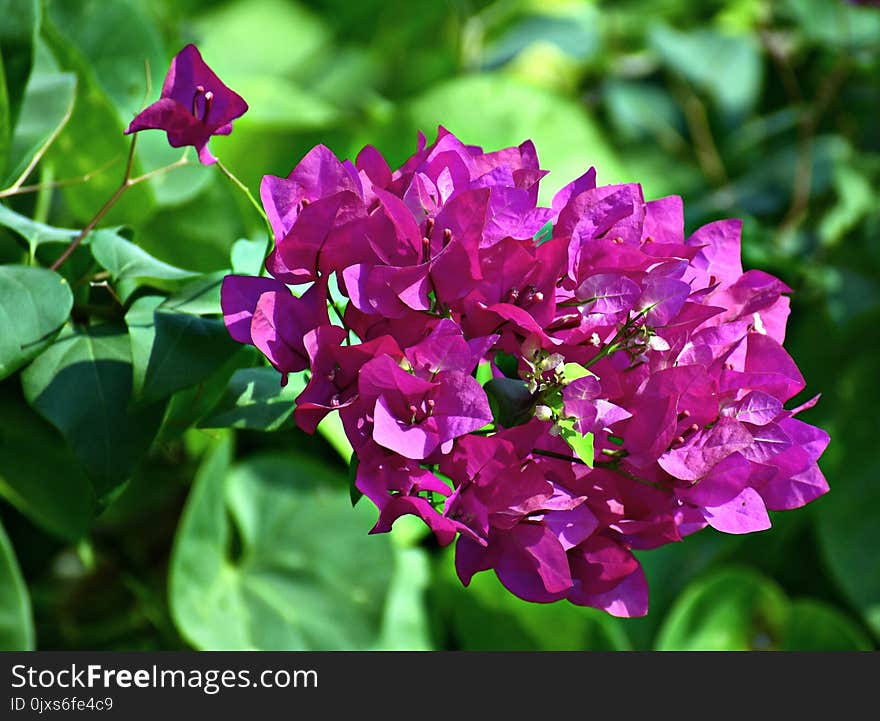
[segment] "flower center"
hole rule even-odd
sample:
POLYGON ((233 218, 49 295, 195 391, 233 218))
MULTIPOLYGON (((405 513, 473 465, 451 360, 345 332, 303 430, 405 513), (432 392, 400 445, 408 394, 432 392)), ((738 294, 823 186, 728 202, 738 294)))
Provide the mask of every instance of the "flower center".
POLYGON ((433 399, 429 399, 418 406, 411 404, 408 409, 410 414, 409 425, 416 425, 433 416, 436 403, 433 399))
POLYGON ((212 106, 214 95, 212 91, 208 91, 201 85, 197 85, 193 95, 191 113, 202 122, 206 122, 212 106))

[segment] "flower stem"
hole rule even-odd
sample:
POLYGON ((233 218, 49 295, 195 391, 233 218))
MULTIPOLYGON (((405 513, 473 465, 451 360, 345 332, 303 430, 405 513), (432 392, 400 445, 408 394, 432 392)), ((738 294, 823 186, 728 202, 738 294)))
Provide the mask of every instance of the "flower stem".
POLYGON ((531 453, 535 455, 539 455, 555 459, 569 462, 581 465, 588 465, 586 462, 580 459, 569 455, 558 453, 557 452, 543 449, 532 449, 531 453))
POLYGON ((240 190, 244 193, 249 201, 256 210, 269 229, 269 237, 272 238, 272 230, 265 212, 260 204, 254 197, 249 188, 222 163, 218 160, 215 164, 218 169, 240 190))

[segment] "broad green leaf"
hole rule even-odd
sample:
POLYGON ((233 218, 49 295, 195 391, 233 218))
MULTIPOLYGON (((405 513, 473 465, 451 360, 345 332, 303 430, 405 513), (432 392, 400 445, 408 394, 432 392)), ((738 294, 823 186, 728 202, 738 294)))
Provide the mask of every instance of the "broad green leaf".
POLYGON ((346 435, 339 413, 329 413, 318 425, 317 430, 328 442, 346 463, 350 459, 352 451, 352 447, 346 435))
POLYGON ((67 330, 22 373, 22 384, 28 402, 61 432, 89 475, 99 499, 127 479, 135 466, 148 449, 161 421, 164 405, 158 404, 131 409, 132 372, 130 343, 124 327, 110 324, 86 329, 67 330))
MULTIPOLYGON (((242 220, 243 212, 254 218, 255 224, 258 219, 253 208, 242 210, 247 202, 238 198, 240 194, 226 178, 220 178, 218 182, 208 183, 202 192, 181 205, 163 208, 162 212, 155 215, 138 230, 138 244, 145 251, 173 265, 207 273, 228 269, 230 249, 234 240, 248 234, 242 220)), ((240 135, 237 124, 232 136, 240 135)), ((253 187, 258 187, 260 174, 257 178, 253 187)), ((249 149, 248 153, 259 152, 259 149, 249 149)), ((231 163, 224 154, 224 163, 231 163)), ((130 222, 125 218, 121 222, 130 222)))
POLYGON ((430 580, 430 568, 427 554, 422 548, 403 548, 394 546, 394 573, 388 591, 378 649, 383 650, 414 651, 430 650, 434 647, 430 635, 429 622, 425 606, 424 596, 430 580))
POLYGON ((59 274, 46 269, 14 265, 0 266, 0 378, 5 378, 37 355, 46 348, 65 322, 72 308, 73 298, 69 285, 59 274))
POLYGON ((701 29, 685 32, 676 30, 664 25, 658 25, 651 30, 650 37, 651 45, 670 69, 688 79, 697 87, 710 94, 723 112, 734 114, 743 113, 753 106, 759 95, 762 72, 759 41, 752 35, 722 33, 712 29, 701 29))
POLYGON ((0 226, 8 228, 26 240, 33 256, 37 247, 43 243, 68 243, 77 235, 79 231, 53 227, 33 220, 15 212, 4 205, 0 204, 0 226))
POLYGON ((151 351, 156 338, 155 321, 155 312, 164 299, 160 296, 143 296, 134 301, 125 316, 125 321, 128 326, 133 370, 133 377, 132 382, 133 394, 136 398, 142 395, 146 373, 151 351))
POLYGON ((630 648, 623 622, 595 609, 576 606, 567 602, 540 604, 526 602, 511 594, 491 571, 476 574, 466 589, 455 574, 451 550, 441 557, 438 583, 432 595, 443 621, 454 632, 456 644, 464 650, 624 650, 630 648))
POLYGON ((0 527, 0 650, 9 651, 33 650, 35 645, 35 636, 29 595, 11 544, 1 524, 0 527))
POLYGON ((11 116, 7 86, 3 62, 3 56, 0 52, 0 168, 5 167, 9 151, 11 131, 11 116))
POLYGON ((846 478, 835 484, 831 479, 831 492, 818 503, 817 514, 819 538, 823 553, 834 579, 847 596, 861 611, 865 620, 876 635, 880 638, 880 574, 878 568, 876 548, 880 542, 880 527, 877 510, 880 506, 880 485, 876 482, 880 474, 880 464, 866 460, 862 463, 848 463, 844 466, 846 478))
POLYGON ((197 20, 197 27, 203 39, 200 48, 206 60, 222 78, 230 78, 229 84, 250 101, 249 97, 230 80, 237 75, 247 74, 255 77, 269 75, 292 76, 331 38, 321 19, 307 10, 303 5, 282 0, 236 0, 208 12, 197 20), (231 47, 242 47, 242 51, 233 55, 227 50, 231 47))
POLYGON ((149 400, 163 397, 175 391, 197 384, 228 360, 241 347, 231 339, 222 320, 179 313, 170 313, 157 310, 154 316, 155 326, 155 336, 144 378, 143 397, 149 400))
MULTIPOLYGON (((62 70, 75 72, 77 76, 77 98, 71 118, 46 155, 46 160, 52 163, 59 178, 80 178, 103 168, 108 170, 93 175, 88 183, 73 184, 63 187, 62 192, 69 210, 79 222, 87 222, 118 188, 132 139, 123 134, 127 121, 123 121, 119 111, 103 89, 94 69, 80 48, 48 17, 43 18, 42 35, 62 70)), ((151 214, 155 206, 152 192, 145 183, 129 189, 108 214, 107 220, 111 225, 117 218, 133 225, 151 214)), ((140 173, 140 163, 135 159, 133 175, 140 173)), ((95 9, 91 15, 99 19, 103 13, 95 9)))
POLYGON ((235 73, 230 81, 239 93, 246 97, 249 104, 249 111, 242 121, 246 127, 278 131, 301 131, 321 129, 338 122, 340 118, 339 111, 320 97, 304 90, 287 78, 263 74, 257 75, 243 75, 235 73))
POLYGON ((53 534, 68 540, 77 540, 89 529, 94 513, 94 491, 76 459, 70 452, 61 436, 24 403, 18 393, 6 388, 0 394, 0 488, 0 494, 33 522, 53 534))
POLYGON ((92 68, 96 80, 117 110, 121 119, 126 123, 147 104, 156 98, 145 98, 146 84, 145 63, 149 63, 154 94, 158 95, 168 64, 163 52, 161 36, 144 4, 133 0, 80 0, 76 3, 65 0, 46 0, 47 18, 92 68))
POLYGON ((828 604, 811 600, 799 600, 792 603, 787 620, 783 628, 780 648, 784 650, 872 650, 873 646, 870 640, 857 624, 834 607, 828 604))
POLYGON ((33 45, 36 29, 39 23, 40 6, 37 0, 0 0, 0 74, 0 179, 7 164, 7 159, 12 133, 17 123, 26 86, 33 62, 33 45))
POLYGON ((245 239, 239 239, 232 246, 230 257, 232 272, 236 274, 255 275, 260 275, 263 269, 263 264, 267 251, 267 238, 263 237, 255 240, 245 239))
POLYGON ((76 74, 50 71, 39 71, 35 70, 27 84, 20 114, 11 141, 7 178, 10 183, 16 180, 34 156, 51 138, 72 113, 76 94, 76 74))
POLYGON ((236 371, 252 367, 260 353, 252 347, 240 346, 230 358, 196 385, 180 390, 172 395, 168 405, 159 438, 160 442, 170 441, 179 437, 198 424, 220 404, 227 392, 231 378, 236 371))
POLYGON ((159 399, 184 388, 198 384, 232 357, 242 347, 231 339, 222 320, 184 313, 169 312, 161 308, 161 297, 145 296, 136 301, 125 317, 131 334, 135 397, 148 401, 159 399))
POLYGON ((294 411, 296 398, 305 386, 305 379, 302 374, 294 374, 283 388, 280 383, 281 376, 274 368, 260 367, 240 369, 233 374, 225 393, 219 404, 213 409, 210 415, 199 423, 199 427, 208 428, 226 427, 270 431, 276 430, 284 426, 294 411))
POLYGON ((498 424, 509 428, 526 422, 531 415, 534 406, 535 400, 525 381, 508 378, 493 378, 484 385, 494 420, 498 424))
POLYGON ((603 91, 604 101, 615 129, 620 136, 631 140, 649 138, 669 144, 681 142, 680 131, 684 129, 680 110, 673 99, 666 90, 649 83, 612 79, 605 84, 603 91))
POLYGON ((216 315, 221 313, 220 293, 223 279, 226 274, 225 270, 205 275, 186 285, 168 298, 162 305, 163 310, 171 312, 187 313, 197 315, 216 315))
POLYGON ((118 229, 105 229, 92 234, 89 244, 93 256, 98 263, 111 274, 112 279, 117 284, 117 291, 124 303, 140 285, 147 285, 166 290, 180 286, 185 281, 199 277, 199 274, 172 266, 159 260, 118 234, 118 229))
POLYGON ((846 52, 858 47, 875 48, 880 31, 880 16, 874 7, 853 7, 844 2, 834 3, 823 0, 785 0, 779 4, 797 21, 801 35, 810 41, 846 52))
POLYGON ((773 582, 753 570, 745 568, 730 568, 717 571, 690 584, 679 597, 667 615, 659 632, 656 644, 657 650, 757 650, 773 648, 780 636, 788 611, 788 601, 781 589, 773 582))
POLYGON ((393 561, 390 540, 385 536, 366 536, 375 515, 365 506, 352 510, 342 480, 327 466, 299 456, 259 455, 230 468, 231 450, 227 439, 207 457, 198 474, 175 541, 170 570, 170 599, 172 614, 179 630, 195 647, 205 649, 289 649, 304 650, 363 649, 377 646, 393 561))
MULTIPOLYGON (((429 90, 410 104, 407 109, 411 125, 432 137, 438 125, 442 124, 469 144, 482 145, 487 151, 518 144, 532 138, 538 151, 542 167, 551 170, 551 175, 541 182, 541 202, 547 202, 555 191, 593 166, 597 168, 599 181, 603 184, 629 179, 594 120, 583 107, 560 95, 522 84, 499 75, 470 75, 453 80, 429 90)), ((395 134, 396 146, 400 146, 400 134, 395 134)))

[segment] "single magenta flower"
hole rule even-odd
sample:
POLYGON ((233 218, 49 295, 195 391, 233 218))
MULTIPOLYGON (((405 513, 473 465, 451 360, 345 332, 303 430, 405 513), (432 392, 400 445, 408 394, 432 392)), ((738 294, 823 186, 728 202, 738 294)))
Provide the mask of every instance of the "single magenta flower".
POLYGON ((214 164, 217 160, 208 149, 207 144, 212 135, 227 135, 231 133, 233 120, 243 115, 248 109, 247 103, 236 93, 225 85, 208 66, 195 46, 189 43, 173 59, 165 79, 159 100, 150 105, 134 118, 124 133, 129 134, 148 129, 160 129, 166 131, 169 143, 174 147, 194 146, 198 152, 200 162, 206 165, 214 164))

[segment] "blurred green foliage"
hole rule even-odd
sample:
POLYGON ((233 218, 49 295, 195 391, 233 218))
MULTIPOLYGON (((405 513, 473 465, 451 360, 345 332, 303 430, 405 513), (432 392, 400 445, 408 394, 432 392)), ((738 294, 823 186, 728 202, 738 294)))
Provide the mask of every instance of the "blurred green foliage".
MULTIPOLYGON (((880 643, 880 488, 877 362, 880 313, 880 94, 880 11, 829 0, 519 0, 426 2, 323 0, 0 0, 0 178, 3 188, 43 184, 30 193, 0 193, 0 445, 0 648, 151 648, 871 649, 880 643), (743 538, 705 530, 685 543, 641 554, 653 594, 648 618, 624 621, 568 605, 532 606, 514 598, 488 573, 462 589, 445 551, 404 519, 390 536, 366 536, 373 519, 366 503, 351 510, 338 430, 309 438, 294 428, 291 416, 297 381, 281 391, 275 374, 251 352, 230 342, 218 317, 222 272, 255 272, 267 241, 258 217, 217 171, 191 163, 132 188, 57 275, 45 269, 115 190, 129 145, 121 130, 157 94, 170 57, 188 41, 251 106, 230 137, 212 139, 212 150, 254 190, 264 174, 286 175, 308 148, 320 141, 345 158, 371 142, 395 165, 413 151, 418 129, 430 136, 441 122, 465 141, 494 149, 533 138, 548 175, 542 197, 595 164, 600 182, 641 181, 647 197, 682 194, 689 228, 729 215, 745 219, 744 264, 777 274, 795 290, 787 344, 821 403, 807 414, 834 439, 822 462, 832 490, 805 510, 774 515, 773 530, 743 538), (40 148, 52 141, 33 173, 14 185, 40 148)), ((134 160, 135 173, 149 172, 179 158, 160 133, 143 133, 134 160)))

